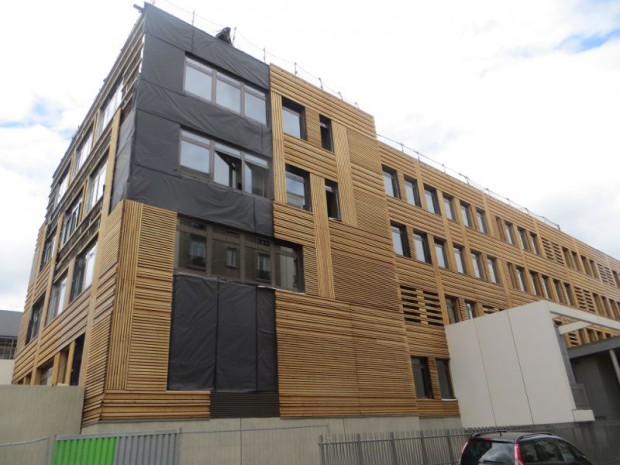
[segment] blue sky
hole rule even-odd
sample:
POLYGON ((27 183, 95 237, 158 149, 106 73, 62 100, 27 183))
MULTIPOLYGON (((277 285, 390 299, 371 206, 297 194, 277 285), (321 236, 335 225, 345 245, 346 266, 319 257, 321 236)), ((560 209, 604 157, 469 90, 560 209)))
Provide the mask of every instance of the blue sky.
MULTIPOLYGON (((235 28, 236 46, 261 58, 264 46, 269 60, 290 70, 292 61, 313 74, 301 73, 316 85, 320 76, 324 84, 375 117, 378 133, 396 139, 524 206, 561 224, 562 230, 620 259, 620 190, 618 186, 620 134, 620 1, 514 0, 460 2, 456 0, 359 2, 316 0, 299 15, 299 3, 268 0, 256 3, 248 0, 210 5, 198 0, 160 0, 157 5, 189 21, 195 9, 197 26, 213 33, 226 24, 235 28)), ((0 216, 12 220, 0 233, 0 308, 22 310, 37 232, 43 220, 52 174, 108 72, 137 17, 132 0, 112 0, 101 2, 35 0, 7 4, 0 19, 0 40, 3 44, 3 62, 12 64, 0 77, 0 216)))

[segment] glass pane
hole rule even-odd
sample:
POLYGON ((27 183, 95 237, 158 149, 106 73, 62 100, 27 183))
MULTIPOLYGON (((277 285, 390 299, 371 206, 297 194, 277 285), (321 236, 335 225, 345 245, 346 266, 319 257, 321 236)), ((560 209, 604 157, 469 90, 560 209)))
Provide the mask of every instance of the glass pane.
POLYGON ((92 280, 94 269, 95 260, 96 252, 96 244, 92 249, 87 252, 85 256, 84 277, 83 284, 82 288, 84 289, 90 286, 92 282, 92 280))
POLYGON ((481 273, 479 256, 477 254, 473 253, 471 255, 474 274, 477 278, 481 278, 482 277, 482 273, 481 273))
POLYGON ((299 112, 283 107, 282 109, 283 131, 286 133, 298 138, 301 138, 301 116, 299 112))
POLYGON ((419 261, 429 262, 429 258, 427 252, 426 237, 422 235, 418 234, 414 234, 416 257, 419 261))
POLYGON ((389 172, 383 171, 384 188, 386 195, 393 197, 397 197, 397 193, 396 182, 394 174, 389 172))
POLYGON ((454 249, 455 258, 457 269, 458 272, 463 273, 465 272, 464 268, 463 255, 462 249, 458 248, 454 249))
POLYGON ((438 213, 437 208, 436 194, 435 192, 428 189, 425 189, 425 194, 427 206, 427 210, 433 213, 438 213))
POLYGON ((241 93, 240 88, 231 84, 228 80, 224 80, 221 76, 217 78, 216 91, 216 103, 237 113, 241 113, 241 93))
POLYGON ((443 243, 436 243, 435 246, 436 253, 438 264, 438 266, 442 268, 446 268, 446 263, 445 256, 444 247, 443 243))
POLYGON ((452 206, 452 200, 453 199, 444 197, 444 202, 446 213, 447 218, 451 220, 454 220, 454 214, 452 206))
POLYGON ((179 246, 178 267, 201 271, 206 271, 206 237, 185 232, 179 232, 179 246))
POLYGON ((306 208, 305 189, 305 181, 303 177, 296 175, 292 173, 287 173, 286 176, 287 200, 287 204, 301 208, 306 208))
POLYGON ((417 185, 415 182, 406 180, 405 183, 406 190, 407 202, 413 205, 419 206, 420 204, 419 195, 417 185))
POLYGON ((252 163, 248 163, 248 158, 246 155, 246 161, 244 169, 244 191, 256 195, 267 197, 269 173, 268 169, 255 165, 252 163))
POLYGON ((396 226, 392 226, 391 228, 393 245, 395 254, 400 256, 404 256, 405 254, 403 245, 403 241, 402 232, 400 228, 396 226))
POLYGON ((185 83, 184 90, 198 96, 208 101, 211 101, 212 87, 212 77, 204 72, 198 70, 191 66, 186 66, 185 71, 185 83))
POLYGON ((185 167, 207 174, 209 173, 209 163, 210 151, 208 148, 191 143, 185 140, 181 140, 180 159, 180 164, 185 167))
POLYGON ((237 244, 227 242, 219 240, 213 240, 213 254, 212 271, 213 275, 235 278, 240 278, 240 270, 239 266, 240 256, 239 257, 240 250, 237 244))
POLYGON ((293 290, 300 290, 298 273, 299 267, 298 259, 294 256, 280 254, 276 254, 275 273, 276 271, 276 286, 293 290))
POLYGON ((216 152, 215 156, 214 177, 214 181, 232 188, 241 189, 240 175, 241 161, 236 158, 216 152))
POLYGON ((461 211, 463 223, 466 227, 470 227, 471 226, 470 222, 469 211, 469 207, 466 205, 461 204, 461 211))
POLYGON ((245 266, 246 279, 263 282, 271 283, 271 257, 269 251, 246 247, 245 266))
POLYGON ((266 109, 265 98, 256 96, 253 94, 245 91, 245 115, 263 124, 266 124, 266 109))

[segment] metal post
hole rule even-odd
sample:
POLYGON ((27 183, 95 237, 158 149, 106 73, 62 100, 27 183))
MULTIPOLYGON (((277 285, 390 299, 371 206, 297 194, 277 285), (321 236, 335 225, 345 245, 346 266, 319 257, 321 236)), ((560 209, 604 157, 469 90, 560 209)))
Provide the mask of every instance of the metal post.
POLYGON ((423 431, 420 431, 420 439, 422 458, 422 463, 427 465, 428 461, 428 453, 427 455, 425 440, 423 431))
POLYGON ((47 444, 46 452, 46 456, 45 463, 48 465, 52 465, 53 461, 53 456, 55 441, 56 436, 54 435, 49 437, 47 444))
POLYGON ((396 447, 395 435, 393 431, 390 434, 390 448, 392 456, 392 464, 394 465, 398 465, 399 463, 396 447))
POLYGON ((449 455, 451 464, 456 464, 456 460, 454 452, 452 446, 451 436, 449 430, 444 430, 446 434, 446 438, 449 455))

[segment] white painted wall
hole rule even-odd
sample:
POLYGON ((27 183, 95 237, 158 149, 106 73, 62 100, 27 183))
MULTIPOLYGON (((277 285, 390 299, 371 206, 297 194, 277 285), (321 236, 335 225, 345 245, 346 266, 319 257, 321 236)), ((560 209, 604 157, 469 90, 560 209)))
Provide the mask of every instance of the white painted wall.
POLYGON ((459 401, 463 426, 468 427, 555 423, 575 421, 574 411, 575 407, 559 344, 547 302, 538 302, 524 306, 447 326, 446 330, 451 362, 451 370, 456 397, 459 401))
POLYGON ((14 367, 14 360, 8 360, 0 359, 0 385, 6 384, 10 384, 12 379, 12 375, 14 367))

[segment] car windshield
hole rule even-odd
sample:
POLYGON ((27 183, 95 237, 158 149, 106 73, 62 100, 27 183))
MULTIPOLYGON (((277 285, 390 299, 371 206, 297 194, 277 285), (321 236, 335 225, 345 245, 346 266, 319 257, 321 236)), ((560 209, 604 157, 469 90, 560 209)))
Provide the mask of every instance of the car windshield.
POLYGON ((471 439, 464 450, 461 459, 461 465, 496 464, 514 464, 514 447, 513 443, 495 442, 491 440, 479 439, 471 439))

